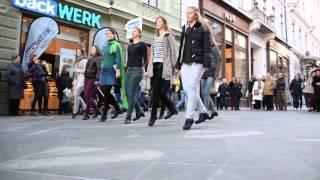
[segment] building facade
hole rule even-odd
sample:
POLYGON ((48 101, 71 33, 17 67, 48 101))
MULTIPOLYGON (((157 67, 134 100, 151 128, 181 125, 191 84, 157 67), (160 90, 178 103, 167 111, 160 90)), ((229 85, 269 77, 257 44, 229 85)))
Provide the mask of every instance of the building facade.
MULTIPOLYGON (((65 0, 63 1, 56 1, 62 8, 66 8, 66 12, 62 14, 62 10, 56 11, 60 14, 56 17, 53 17, 60 26, 60 32, 45 51, 38 59, 47 61, 50 66, 50 72, 53 80, 59 69, 60 58, 63 57, 61 53, 69 50, 74 51, 81 44, 85 46, 88 51, 90 49, 95 34, 99 28, 108 27, 114 28, 118 33, 120 42, 125 50, 129 41, 126 36, 126 25, 129 20, 136 18, 142 18, 143 39, 147 44, 151 44, 154 36, 154 22, 156 17, 162 16, 167 19, 174 34, 177 40, 179 40, 181 21, 181 5, 180 1, 135 0, 65 0), (91 13, 99 17, 99 26, 92 27, 90 23, 84 23, 82 16, 86 16, 91 13)), ((6 74, 6 67, 13 53, 22 53, 26 42, 29 28, 32 22, 39 17, 45 16, 35 10, 28 9, 17 6, 29 1, 0 0, 0 69, 1 73, 0 86, 0 114, 7 114, 8 108, 6 74)), ((56 89, 54 81, 49 82, 50 87, 49 108, 54 110, 58 108, 58 102, 56 89)), ((32 88, 31 84, 27 84, 30 88, 25 91, 25 97, 21 104, 20 108, 26 110, 30 109, 30 102, 33 97, 32 88)))
MULTIPOLYGON (((220 76, 226 78, 229 82, 232 77, 240 77, 243 84, 247 84, 249 77, 249 63, 250 65, 249 56, 249 26, 251 22, 250 17, 245 14, 241 11, 237 10, 233 5, 219 0, 203 0, 200 4, 204 17, 208 19, 210 23, 209 24, 215 38, 220 49, 223 63, 222 62, 221 72, 220 76)), ((245 93, 246 88, 242 89, 245 93)))

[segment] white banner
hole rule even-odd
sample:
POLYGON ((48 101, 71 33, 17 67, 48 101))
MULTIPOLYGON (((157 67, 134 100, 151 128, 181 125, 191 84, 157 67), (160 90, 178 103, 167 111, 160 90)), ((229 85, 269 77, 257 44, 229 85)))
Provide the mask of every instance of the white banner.
POLYGON ((134 18, 136 19, 129 20, 127 23, 127 31, 126 35, 127 39, 133 38, 132 37, 132 33, 133 29, 137 27, 142 31, 142 18, 134 18))
POLYGON ((96 33, 93 40, 93 45, 95 45, 99 47, 101 51, 102 51, 105 46, 106 46, 107 42, 107 38, 106 33, 108 29, 112 29, 116 34, 116 40, 119 41, 119 38, 117 32, 113 29, 108 27, 104 27, 104 28, 99 29, 96 33))
POLYGON ((31 55, 34 54, 39 57, 44 52, 51 42, 59 32, 59 27, 55 20, 51 18, 47 17, 40 17, 32 22, 29 29, 27 40, 25 47, 23 58, 22 65, 24 71, 27 71, 28 67, 29 60, 31 55))

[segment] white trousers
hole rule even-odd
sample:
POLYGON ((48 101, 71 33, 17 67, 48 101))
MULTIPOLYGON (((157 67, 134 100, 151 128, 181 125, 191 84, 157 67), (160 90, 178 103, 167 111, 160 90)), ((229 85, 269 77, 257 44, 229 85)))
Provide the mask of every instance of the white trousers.
POLYGON ((74 100, 73 109, 73 113, 77 113, 80 107, 80 104, 84 110, 86 109, 86 105, 84 101, 81 96, 81 94, 84 88, 84 75, 80 76, 76 76, 78 77, 75 81, 74 79, 73 86, 73 92, 74 100))
POLYGON ((183 64, 181 70, 181 77, 184 91, 186 92, 187 100, 187 108, 185 118, 188 119, 193 119, 197 112, 195 111, 197 107, 201 113, 206 113, 207 111, 200 97, 200 81, 203 74, 205 70, 204 69, 202 64, 194 63, 192 64, 183 64))

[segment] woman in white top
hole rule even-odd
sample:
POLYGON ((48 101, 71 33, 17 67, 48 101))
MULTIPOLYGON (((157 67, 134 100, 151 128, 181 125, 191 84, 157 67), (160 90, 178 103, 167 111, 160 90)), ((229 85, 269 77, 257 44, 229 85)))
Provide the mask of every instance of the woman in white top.
POLYGON ((80 48, 76 50, 76 60, 74 66, 74 72, 73 91, 74 100, 73 113, 72 117, 74 120, 76 116, 80 106, 80 103, 83 109, 84 111, 86 108, 86 103, 85 105, 83 98, 82 100, 81 94, 84 88, 84 78, 85 80, 84 74, 86 67, 87 62, 88 62, 85 51, 83 48, 80 48))
POLYGON ((256 82, 254 84, 252 92, 253 105, 254 109, 259 110, 261 109, 261 103, 263 99, 263 95, 264 83, 261 78, 258 78, 256 82))

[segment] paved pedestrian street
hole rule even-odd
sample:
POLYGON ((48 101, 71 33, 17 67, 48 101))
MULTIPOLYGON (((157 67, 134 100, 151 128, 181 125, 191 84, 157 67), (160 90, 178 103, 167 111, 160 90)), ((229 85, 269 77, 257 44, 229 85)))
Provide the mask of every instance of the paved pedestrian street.
POLYGON ((320 180, 320 114, 302 111, 274 112, 257 112, 244 110, 239 112, 224 111, 220 112, 219 117, 199 125, 194 125, 191 131, 182 131, 183 121, 183 112, 169 120, 160 120, 151 128, 147 126, 147 118, 129 125, 124 124, 124 113, 120 118, 102 123, 97 120, 82 121, 80 117, 73 121, 70 116, 31 117, 25 116, 15 118, 7 117, 0 117, 0 180, 7 180, 162 180, 320 180))

